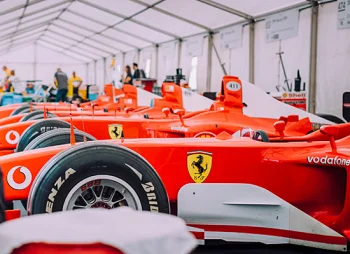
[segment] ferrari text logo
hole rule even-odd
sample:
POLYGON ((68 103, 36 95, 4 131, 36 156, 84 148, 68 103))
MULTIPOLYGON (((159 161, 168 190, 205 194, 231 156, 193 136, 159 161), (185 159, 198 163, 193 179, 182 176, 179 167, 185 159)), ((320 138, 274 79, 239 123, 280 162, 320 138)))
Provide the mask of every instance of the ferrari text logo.
POLYGON ((108 127, 108 131, 111 139, 120 139, 122 136, 123 130, 123 126, 120 124, 110 124, 108 127))
POLYGON ((191 152, 188 152, 187 157, 187 168, 192 179, 197 183, 201 183, 206 179, 210 172, 212 165, 212 153, 201 151, 195 151, 191 152))

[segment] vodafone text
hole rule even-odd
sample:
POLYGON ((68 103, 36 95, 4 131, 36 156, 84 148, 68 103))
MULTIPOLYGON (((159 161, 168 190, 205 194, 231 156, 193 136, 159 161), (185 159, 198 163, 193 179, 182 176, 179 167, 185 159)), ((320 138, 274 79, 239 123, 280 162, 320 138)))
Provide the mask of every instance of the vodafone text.
POLYGON ((332 157, 325 156, 323 157, 318 157, 308 156, 307 159, 308 163, 322 164, 327 165, 345 166, 349 166, 350 164, 350 159, 339 158, 338 156, 332 157))

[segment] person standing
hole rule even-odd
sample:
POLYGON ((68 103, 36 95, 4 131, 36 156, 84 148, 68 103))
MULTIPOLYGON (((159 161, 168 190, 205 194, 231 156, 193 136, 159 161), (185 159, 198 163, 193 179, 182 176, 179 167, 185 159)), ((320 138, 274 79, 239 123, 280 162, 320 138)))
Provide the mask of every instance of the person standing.
POLYGON ((8 66, 3 66, 3 70, 5 74, 5 79, 8 79, 11 75, 11 70, 6 67, 8 66))
POLYGON ((15 70, 11 70, 11 75, 8 79, 9 84, 11 84, 13 88, 13 92, 17 95, 25 95, 26 93, 26 89, 24 82, 22 82, 18 76, 16 76, 15 70))
POLYGON ((123 84, 128 84, 132 85, 133 83, 133 76, 131 72, 131 69, 129 65, 128 64, 125 68, 125 77, 123 81, 123 84))
POLYGON ((78 76, 77 76, 75 71, 73 71, 72 76, 69 80, 68 93, 67 97, 73 97, 73 100, 75 97, 79 97, 79 89, 82 83, 82 79, 78 76))
POLYGON ((0 89, 1 92, 5 91, 10 90, 8 79, 11 77, 11 70, 6 67, 8 66, 3 66, 4 76, 3 83, 0 89))
POLYGON ((138 64, 137 63, 133 63, 133 67, 134 71, 133 78, 136 79, 142 78, 146 78, 146 76, 143 70, 138 68, 138 64))
POLYGON ((56 100, 56 102, 65 102, 67 97, 68 89, 68 76, 60 69, 62 68, 58 68, 57 71, 54 76, 54 81, 57 87, 56 100))

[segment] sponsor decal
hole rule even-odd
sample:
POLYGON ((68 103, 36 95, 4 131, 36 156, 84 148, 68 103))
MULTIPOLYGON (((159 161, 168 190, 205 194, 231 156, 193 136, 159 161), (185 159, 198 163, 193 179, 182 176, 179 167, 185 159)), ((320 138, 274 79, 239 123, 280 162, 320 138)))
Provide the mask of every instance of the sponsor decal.
POLYGON ((241 89, 241 85, 237 82, 233 81, 231 81, 226 84, 226 88, 230 91, 237 91, 241 89))
POLYGON ((58 129, 58 127, 48 126, 50 127, 41 127, 40 130, 41 133, 44 133, 51 130, 58 129))
MULTIPOLYGON (((306 98, 306 93, 284 93, 289 96, 287 97, 289 98, 306 98)), ((288 96, 285 96, 283 95, 284 98, 288 96)))
POLYGON ((350 164, 350 159, 340 158, 338 156, 332 157, 325 156, 321 157, 313 156, 308 156, 307 159, 308 163, 317 164, 329 165, 338 166, 349 166, 350 164))
POLYGON ((173 85, 165 85, 165 90, 164 88, 165 92, 174 92, 175 89, 173 85))
POLYGON ((144 184, 142 184, 142 186, 147 195, 148 200, 150 207, 150 211, 153 212, 158 212, 159 210, 157 199, 155 192, 154 193, 155 188, 152 182, 148 182, 144 184))
POLYGON ((193 180, 197 183, 201 183, 205 181, 209 174, 212 166, 212 153, 203 151, 193 151, 187 153, 187 168, 190 175, 193 180))
POLYGON ((183 92, 184 95, 188 97, 191 97, 192 96, 192 92, 187 89, 184 89, 183 92))
POLYGON ((217 136, 213 133, 209 132, 201 132, 197 134, 193 137, 196 138, 212 138, 217 136))
POLYGON ((12 145, 17 144, 20 138, 20 136, 18 132, 16 131, 11 130, 6 133, 5 138, 7 143, 12 145))
POLYGON ((29 169, 23 166, 16 166, 12 168, 11 168, 7 175, 7 182, 10 187, 16 190, 22 190, 26 188, 31 184, 32 180, 32 175, 29 169), (17 170, 18 173, 18 171, 22 173, 24 177, 24 180, 20 183, 15 182, 14 177, 14 175, 17 170))
POLYGON ((119 124, 110 124, 109 126, 108 124, 108 129, 109 135, 111 139, 120 139, 122 137, 123 129, 123 125, 119 124))
POLYGON ((172 131, 187 132, 188 130, 188 128, 180 126, 172 126, 171 129, 172 131))
POLYGON ((282 97, 285 98, 288 96, 287 93, 283 93, 282 97))
POLYGON ((56 181, 48 197, 46 204, 46 212, 48 213, 52 213, 53 205, 55 200, 55 196, 56 196, 59 190, 64 183, 70 176, 76 172, 74 169, 70 168, 66 170, 64 175, 63 177, 64 179, 60 176, 56 181))

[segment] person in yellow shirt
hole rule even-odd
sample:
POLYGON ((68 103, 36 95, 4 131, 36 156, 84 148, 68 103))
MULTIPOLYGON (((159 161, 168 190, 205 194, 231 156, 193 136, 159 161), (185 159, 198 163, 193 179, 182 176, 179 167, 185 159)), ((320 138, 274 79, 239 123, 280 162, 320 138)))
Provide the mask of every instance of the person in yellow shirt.
POLYGON ((8 66, 3 66, 3 70, 5 74, 4 77, 4 81, 3 79, 4 83, 2 85, 1 89, 0 87, 0 92, 3 92, 7 90, 7 88, 5 84, 9 83, 7 82, 8 80, 11 76, 11 70, 6 67, 8 66))
POLYGON ((11 70, 6 67, 8 66, 3 66, 3 70, 5 73, 5 77, 8 78, 11 76, 11 70))
POLYGON ((82 83, 82 79, 78 76, 77 76, 75 71, 72 73, 72 77, 69 79, 68 92, 67 96, 73 98, 79 96, 79 87, 80 87, 82 83))

